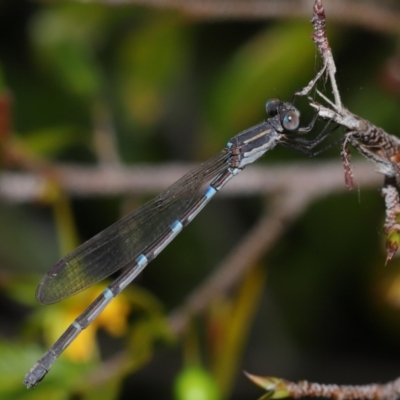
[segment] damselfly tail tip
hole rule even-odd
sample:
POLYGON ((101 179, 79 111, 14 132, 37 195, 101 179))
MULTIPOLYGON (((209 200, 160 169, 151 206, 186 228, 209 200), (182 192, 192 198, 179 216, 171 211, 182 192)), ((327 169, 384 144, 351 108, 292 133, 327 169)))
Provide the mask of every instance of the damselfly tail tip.
POLYGON ((36 365, 25 375, 24 382, 24 383, 27 389, 33 388, 34 387, 44 378, 48 371, 42 367, 36 365))

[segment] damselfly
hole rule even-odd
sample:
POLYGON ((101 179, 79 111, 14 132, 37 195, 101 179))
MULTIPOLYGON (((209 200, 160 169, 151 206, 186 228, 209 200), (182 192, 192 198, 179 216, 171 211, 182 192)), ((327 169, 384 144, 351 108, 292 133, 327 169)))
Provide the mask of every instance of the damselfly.
POLYGON ((240 133, 229 141, 225 149, 216 156, 185 175, 168 189, 133 213, 125 217, 92 238, 67 255, 54 265, 44 276, 37 289, 36 298, 41 304, 51 304, 69 297, 87 288, 123 268, 122 273, 107 288, 67 329, 63 334, 25 376, 24 382, 28 388, 37 385, 45 376, 57 358, 73 341, 135 277, 155 258, 202 209, 219 190, 248 164, 252 163, 279 143, 292 148, 308 153, 328 135, 323 133, 313 140, 301 139, 296 135, 309 132, 313 127, 317 114, 308 126, 299 128, 300 113, 292 104, 273 99, 267 102, 266 109, 271 118, 240 133), (208 188, 200 195, 199 190, 209 182, 208 188))

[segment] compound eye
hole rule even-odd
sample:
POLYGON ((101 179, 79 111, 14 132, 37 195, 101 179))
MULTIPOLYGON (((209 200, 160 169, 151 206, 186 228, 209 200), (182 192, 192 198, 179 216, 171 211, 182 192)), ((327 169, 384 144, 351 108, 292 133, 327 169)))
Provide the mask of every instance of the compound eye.
POLYGON ((266 110, 269 115, 269 116, 273 117, 273 116, 277 115, 279 106, 281 105, 281 101, 280 100, 275 98, 276 99, 271 99, 266 102, 266 110))
POLYGON ((298 113, 294 111, 289 111, 282 115, 282 117, 281 122, 284 129, 288 131, 292 131, 296 130, 299 126, 300 121, 298 113))

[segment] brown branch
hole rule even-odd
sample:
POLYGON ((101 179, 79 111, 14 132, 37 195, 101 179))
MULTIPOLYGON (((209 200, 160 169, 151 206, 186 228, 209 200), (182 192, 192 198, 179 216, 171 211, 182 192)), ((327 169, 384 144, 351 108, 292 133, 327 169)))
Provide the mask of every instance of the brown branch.
MULTIPOLYGON (((388 235, 387 246, 387 262, 399 248, 400 242, 400 197, 398 192, 400 164, 400 139, 371 124, 370 122, 351 113, 342 106, 335 78, 336 67, 333 59, 325 29, 325 14, 322 0, 316 0, 314 4, 314 12, 312 21, 315 31, 313 39, 324 62, 323 68, 305 88, 296 94, 305 96, 321 77, 325 69, 331 82, 335 99, 335 105, 319 91, 318 93, 332 109, 318 104, 311 99, 311 105, 318 110, 319 116, 333 121, 346 128, 341 154, 345 171, 346 184, 351 189, 353 185, 353 176, 347 144, 351 144, 359 153, 375 164, 376 170, 385 176, 385 184, 382 192, 384 196, 387 209, 386 214, 385 231, 388 235)), ((273 377, 261 377, 246 373, 249 379, 266 390, 265 398, 276 399, 291 397, 295 398, 312 397, 323 397, 338 400, 350 399, 371 400, 396 400, 400 394, 400 378, 386 384, 352 385, 323 384, 304 381, 296 383, 273 377)))
MULTIPOLYGON (((193 18, 202 20, 221 19, 258 20, 270 18, 309 18, 310 12, 310 1, 304 0, 219 0, 197 0, 193 1, 179 0, 91 0, 92 3, 100 3, 112 6, 127 5, 142 5, 159 9, 175 9, 193 18)), ((400 13, 378 2, 351 2, 344 0, 335 0, 326 5, 326 9, 331 21, 354 26, 360 26, 374 31, 392 34, 400 32, 400 13)))
POLYGON ((109 108, 104 100, 97 100, 94 104, 92 108, 93 139, 94 148, 96 152, 97 158, 102 164, 109 165, 119 165, 120 159, 117 147, 116 132, 111 113, 109 108))
MULTIPOLYGON (((49 184, 57 185, 71 196, 80 198, 98 196, 111 196, 123 194, 155 194, 166 189, 191 169, 193 165, 162 164, 157 166, 113 167, 58 166, 54 167, 53 180, 31 172, 17 172, 5 171, 0 174, 0 199, 11 202, 21 203, 46 200, 46 189, 49 184)), ((250 166, 225 187, 218 196, 245 196, 274 193, 279 191, 297 188, 313 192, 316 197, 332 192, 345 190, 342 170, 340 164, 333 162, 300 162, 290 165, 250 166)), ((370 164, 361 161, 354 164, 357 174, 357 182, 362 187, 377 187, 383 180, 378 174, 374 174, 370 164)))
POLYGON ((368 400, 394 400, 398 398, 400 394, 400 377, 394 381, 384 384, 351 385, 322 384, 305 381, 301 381, 297 383, 291 382, 287 382, 285 385, 291 396, 296 399, 304 397, 323 397, 338 400, 351 399, 368 400))
POLYGON ((190 294, 184 304, 169 315, 169 323, 174 333, 182 333, 189 322, 192 316, 204 311, 207 307, 215 298, 216 293, 223 295, 240 282, 245 274, 263 255, 269 251, 286 230, 289 224, 303 211, 306 206, 307 201, 311 200, 312 196, 296 190, 279 196, 275 199, 274 206, 264 214, 250 232, 246 235, 235 249, 223 260, 210 277, 190 294), (281 223, 284 219, 285 223, 281 223))
POLYGON ((342 145, 341 157, 345 173, 346 186, 351 189, 354 187, 352 166, 350 162, 350 154, 348 146, 350 145, 366 158, 374 163, 376 170, 385 176, 386 185, 382 191, 387 209, 386 213, 385 232, 387 236, 387 262, 393 257, 400 245, 400 197, 398 191, 400 183, 399 179, 400 163, 400 139, 396 136, 388 134, 381 128, 374 125, 367 120, 359 117, 342 106, 335 75, 336 68, 326 32, 326 18, 322 0, 315 0, 312 22, 314 26, 313 40, 323 60, 323 67, 303 90, 295 93, 300 96, 307 95, 320 79, 325 71, 330 81, 335 101, 334 103, 322 93, 316 90, 320 97, 326 102, 327 106, 319 104, 310 98, 310 103, 317 111, 319 116, 327 120, 335 122, 346 129, 342 145))

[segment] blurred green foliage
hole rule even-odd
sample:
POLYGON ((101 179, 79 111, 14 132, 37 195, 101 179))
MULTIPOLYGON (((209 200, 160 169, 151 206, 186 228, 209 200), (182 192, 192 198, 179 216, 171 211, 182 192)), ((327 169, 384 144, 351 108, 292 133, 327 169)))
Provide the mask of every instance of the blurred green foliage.
MULTIPOLYGON (((151 264, 137 281, 144 289, 129 287, 125 294, 130 314, 128 327, 117 339, 106 333, 104 326, 97 326, 98 347, 83 364, 62 355, 44 381, 34 390, 27 391, 22 384, 23 376, 48 346, 49 325, 69 324, 88 300, 71 299, 71 303, 43 307, 35 303, 34 292, 41 275, 75 242, 84 241, 117 219, 130 203, 121 198, 72 200, 54 183, 48 183, 40 203, 22 205, 0 202, 0 399, 123 399, 186 398, 193 379, 206 394, 206 399, 218 398, 215 382, 224 377, 224 393, 232 392, 232 399, 256 398, 257 393, 239 372, 243 369, 262 375, 353 383, 394 379, 399 370, 400 315, 395 296, 400 265, 397 259, 384 269, 382 226, 384 208, 378 191, 363 190, 331 196, 312 205, 280 241, 268 259, 269 279, 253 325, 251 319, 260 288, 243 285, 239 294, 216 304, 218 324, 211 318, 198 321, 200 366, 183 365, 181 352, 164 319, 169 311, 183 302, 187 294, 214 269, 218 262, 234 247, 261 214, 261 199, 216 199, 202 212, 201 216, 151 264), (101 362, 120 351, 124 355, 116 370, 101 362), (218 341, 222 342, 219 353, 211 350, 218 341)), ((177 12, 134 6, 111 7, 75 2, 41 2, 4 0, 0 5, 0 89, 12 93, 12 131, 0 136, 3 145, 18 149, 31 163, 61 162, 93 164, 102 160, 94 144, 99 105, 111 116, 120 163, 204 160, 218 152, 230 137, 266 118, 264 107, 267 98, 278 97, 290 100, 293 93, 310 81, 318 67, 318 55, 310 38, 312 28, 308 20, 242 21, 196 21, 177 12)), ((338 78, 345 106, 394 134, 399 134, 397 95, 387 91, 381 80, 386 63, 396 50, 395 38, 333 24, 328 19, 331 43, 338 65, 338 78)), ((277 148, 259 163, 286 162, 303 158, 290 150, 277 148)), ((332 157, 340 163, 337 147, 319 159, 332 157)), ((313 112, 299 101, 306 122, 313 112)), ((147 200, 135 195, 135 206, 147 200)), ((5 163, 1 169, 22 168, 5 163)))
POLYGON ((217 400, 221 398, 218 392, 218 388, 209 373, 200 367, 191 366, 184 369, 177 378, 175 384, 175 398, 178 400, 199 400, 203 399, 212 400, 217 400))

